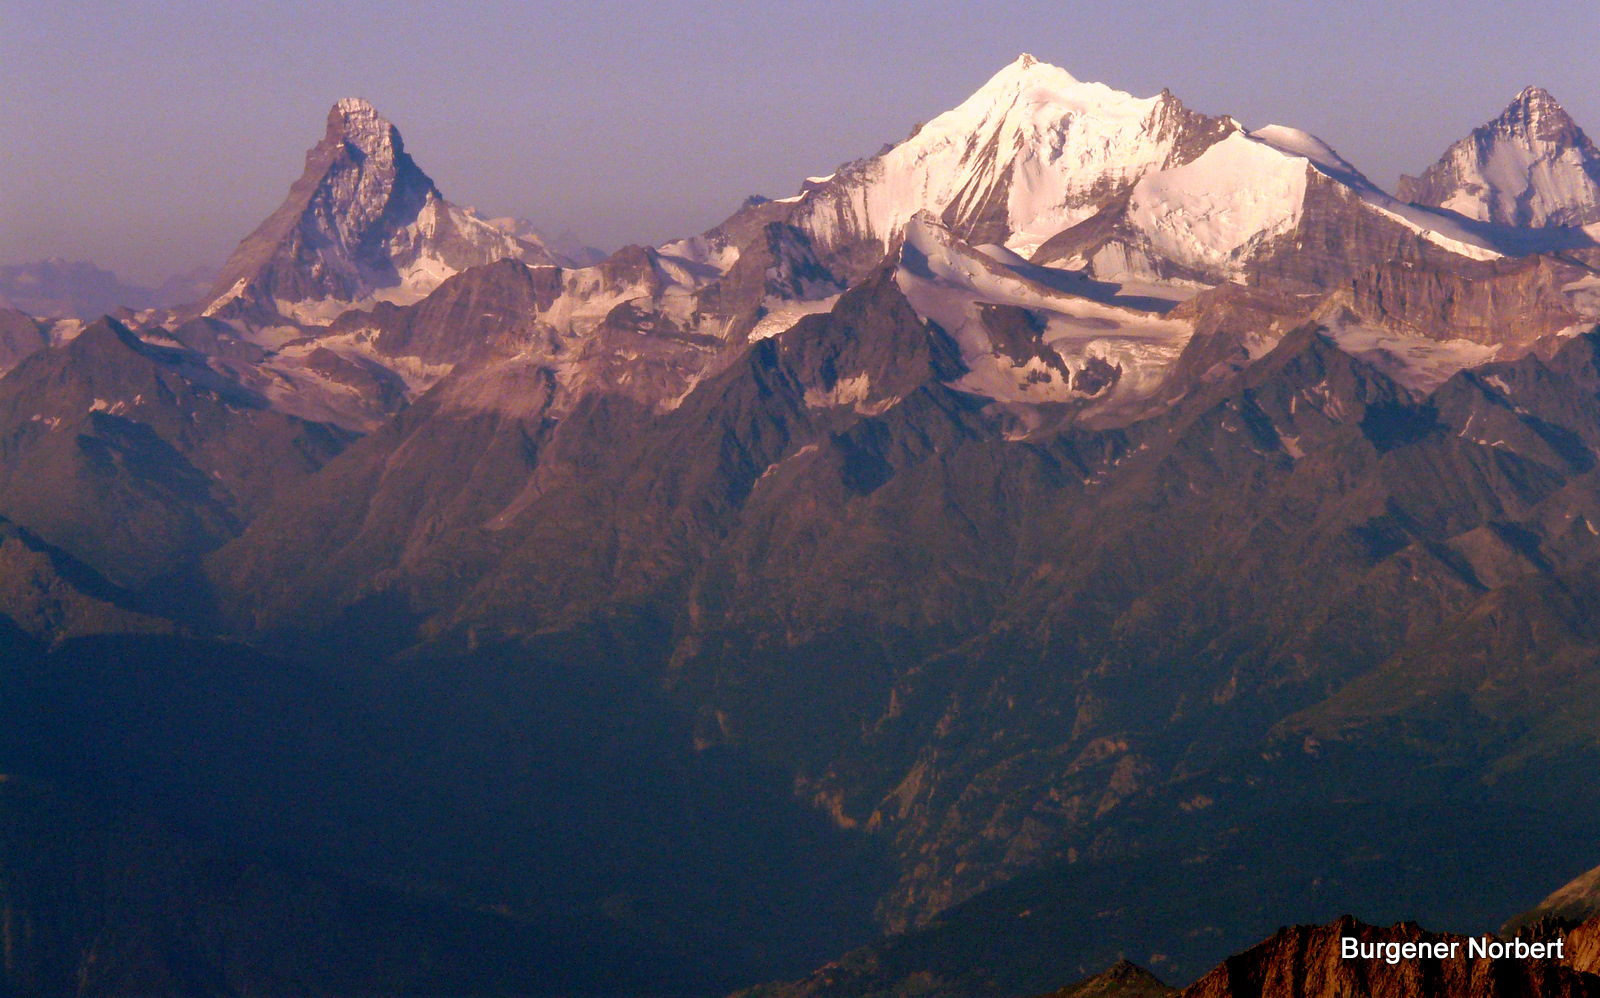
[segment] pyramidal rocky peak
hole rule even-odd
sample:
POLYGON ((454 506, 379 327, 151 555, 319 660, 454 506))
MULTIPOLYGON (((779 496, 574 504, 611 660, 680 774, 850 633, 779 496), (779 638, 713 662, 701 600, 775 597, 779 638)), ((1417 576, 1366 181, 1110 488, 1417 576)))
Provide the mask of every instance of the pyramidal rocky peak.
POLYGON ((449 202, 406 151, 399 130, 364 99, 345 98, 330 108, 324 137, 307 152, 305 169, 279 208, 235 249, 204 304, 207 315, 277 316, 305 322, 326 321, 352 303, 376 298, 415 302, 448 277, 467 268, 509 258, 537 265, 557 262, 538 242, 508 232, 449 202))
POLYGON ((1579 226, 1600 222, 1600 151, 1547 89, 1532 85, 1520 92, 1497 118, 1484 124, 1446 150, 1442 158, 1419 177, 1401 177, 1400 199, 1452 211, 1481 222, 1520 227, 1579 226))

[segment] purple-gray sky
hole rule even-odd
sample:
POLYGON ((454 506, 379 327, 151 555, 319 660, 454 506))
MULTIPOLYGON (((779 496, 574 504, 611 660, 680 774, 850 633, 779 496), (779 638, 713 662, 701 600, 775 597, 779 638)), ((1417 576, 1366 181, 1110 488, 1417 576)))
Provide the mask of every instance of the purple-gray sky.
POLYGON ((401 128, 410 152, 450 199, 492 214, 518 214, 553 229, 568 225, 605 248, 688 235, 720 221, 750 192, 784 197, 803 179, 904 137, 912 124, 952 107, 1021 51, 1143 97, 1167 87, 1199 111, 1312 130, 1391 190, 1400 171, 1417 172, 1531 82, 1547 86, 1580 123, 1600 135, 1600 3, 1559 1, 1523 7, 1471 2, 1245 2, 1212 6, 1190 3, 782 3, 754 0, 743 5, 603 0, 583 4, 345 0, 341 3, 102 2, 90 5, 0 0, 0 264, 57 256, 94 261, 133 281, 152 283, 197 265, 215 264, 283 198, 334 99, 364 95, 401 128))

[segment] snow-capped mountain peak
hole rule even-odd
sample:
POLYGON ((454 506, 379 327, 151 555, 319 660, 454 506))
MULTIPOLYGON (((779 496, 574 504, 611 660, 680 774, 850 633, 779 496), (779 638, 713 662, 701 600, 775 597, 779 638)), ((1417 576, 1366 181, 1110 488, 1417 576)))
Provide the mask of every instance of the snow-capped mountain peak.
POLYGON ((258 316, 278 314, 303 321, 326 322, 349 304, 381 296, 414 301, 463 268, 507 258, 542 264, 554 262, 539 244, 499 230, 470 211, 449 203, 406 151, 399 130, 364 99, 348 98, 336 102, 328 112, 324 137, 307 152, 305 169, 280 207, 240 245, 224 267, 207 305, 207 315, 242 309, 258 316))
MULTIPOLYGON (((1451 215, 1394 199, 1320 138, 1298 129, 1273 124, 1248 132, 1235 118, 1195 113, 1167 90, 1143 98, 1095 83, 1024 54, 1002 68, 957 106, 920 126, 904 141, 822 178, 808 178, 794 197, 748 205, 717 230, 662 251, 728 267, 758 227, 777 223, 801 231, 817 261, 847 285, 862 278, 904 237, 913 219, 925 212, 968 246, 997 247, 1041 265, 1080 269, 1106 280, 1180 282, 1195 286, 1251 279, 1267 270, 1296 285, 1319 287, 1344 278, 1363 254, 1424 256, 1438 251, 1484 262, 1523 245, 1451 215), (1362 249, 1350 249, 1348 229, 1361 232, 1362 249), (1326 252, 1299 255, 1308 242, 1326 252)), ((1549 96, 1530 89, 1521 99, 1535 134, 1563 131, 1549 96)))
POLYGON ((1020 92, 1037 88, 1048 92, 1048 98, 1062 103, 1077 104, 1080 108, 1100 105, 1134 102, 1139 100, 1102 84, 1081 82, 1064 69, 1041 61, 1028 54, 1022 54, 1015 60, 1003 67, 956 109, 970 112, 981 112, 997 102, 1013 100, 1020 92))
POLYGON ((1144 173, 1190 161, 1239 126, 1229 118, 1213 118, 1191 111, 1168 92, 1143 99, 1099 83, 1081 82, 1066 71, 1025 54, 1001 69, 958 106, 932 119, 901 143, 872 158, 851 164, 821 183, 808 183, 797 198, 787 221, 807 231, 822 249, 861 258, 855 262, 870 267, 899 236, 916 213, 929 211, 972 244, 999 244, 1025 256, 1058 232, 1089 217, 1130 188, 1144 173))
POLYGON ((1551 94, 1539 86, 1530 86, 1521 91, 1499 116, 1452 145, 1440 160, 1417 178, 1402 177, 1399 194, 1402 199, 1454 211, 1477 221, 1523 227, 1576 226, 1600 221, 1600 152, 1551 94))

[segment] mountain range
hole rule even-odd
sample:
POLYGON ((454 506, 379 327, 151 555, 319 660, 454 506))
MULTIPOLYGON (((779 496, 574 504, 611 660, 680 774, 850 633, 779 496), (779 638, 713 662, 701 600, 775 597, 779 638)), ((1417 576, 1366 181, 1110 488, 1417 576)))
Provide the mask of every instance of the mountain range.
POLYGON ((0 773, 7 987, 29 993, 138 991, 380 993, 717 993, 768 981, 769 994, 1027 994, 1093 975, 1124 957, 1212 995, 1216 963, 1293 922, 1406 921, 1485 932, 1596 862, 1600 709, 1600 155, 1550 95, 1534 87, 1391 196, 1314 135, 1192 111, 1170 92, 1139 99, 1024 56, 906 139, 779 199, 753 198, 706 233, 605 256, 448 202, 370 103, 340 100, 282 206, 245 239, 197 302, 83 320, 0 311, 0 656, 6 661, 0 773), (44 826, 72 831, 46 850, 44 826))

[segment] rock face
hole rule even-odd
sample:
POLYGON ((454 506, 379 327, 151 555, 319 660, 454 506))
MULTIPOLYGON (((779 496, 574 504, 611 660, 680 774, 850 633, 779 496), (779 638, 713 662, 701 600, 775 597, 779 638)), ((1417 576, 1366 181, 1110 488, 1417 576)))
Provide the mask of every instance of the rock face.
POLYGON ((1347 279, 1348 294, 1335 295, 1363 315, 1386 327, 1436 340, 1461 339, 1496 347, 1508 357, 1528 349, 1541 339, 1562 331, 1581 327, 1586 318, 1563 288, 1589 276, 1589 269, 1558 256, 1540 255, 1535 257, 1464 263, 1451 267, 1430 267, 1423 261, 1394 258, 1360 268, 1347 279))
POLYGON ((1568 961, 1574 969, 1591 974, 1600 974, 1600 919, 1592 918, 1570 932, 1567 937, 1570 950, 1568 961))
POLYGON ((209 315, 252 306, 274 312, 281 303, 292 315, 299 304, 301 318, 317 314, 315 303, 331 300, 350 303, 389 289, 418 299, 447 276, 467 268, 505 258, 548 264, 554 261, 541 247, 516 237, 447 201, 405 150, 399 131, 364 100, 344 99, 330 109, 325 137, 307 153, 305 170, 280 208, 242 242, 220 273, 205 305, 209 315))
POLYGON ((556 267, 531 268, 509 259, 477 268, 449 280, 415 308, 404 308, 382 301, 370 312, 350 312, 334 321, 329 331, 332 336, 355 332, 371 340, 374 349, 380 356, 413 358, 425 365, 446 365, 515 353, 541 338, 537 317, 551 306, 564 289, 562 272, 556 267))
POLYGON ((1400 199, 1455 212, 1481 222, 1523 227, 1576 226, 1600 221, 1600 151, 1551 95, 1541 87, 1528 87, 1519 94, 1501 114, 1449 148, 1439 160, 1418 178, 1402 177, 1399 189, 1400 199))

